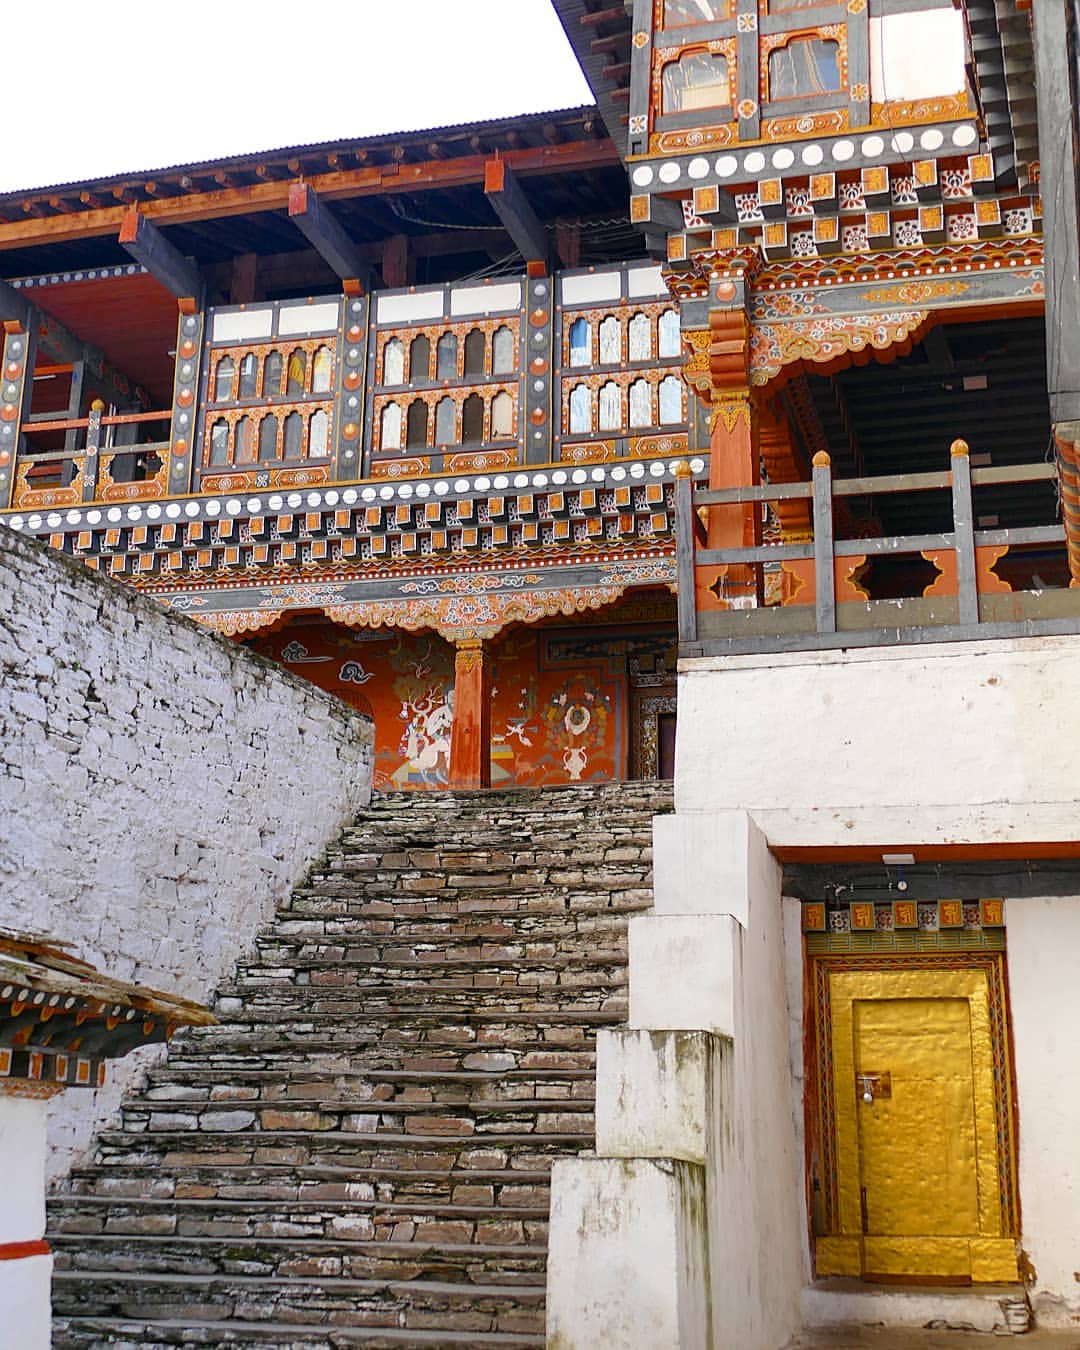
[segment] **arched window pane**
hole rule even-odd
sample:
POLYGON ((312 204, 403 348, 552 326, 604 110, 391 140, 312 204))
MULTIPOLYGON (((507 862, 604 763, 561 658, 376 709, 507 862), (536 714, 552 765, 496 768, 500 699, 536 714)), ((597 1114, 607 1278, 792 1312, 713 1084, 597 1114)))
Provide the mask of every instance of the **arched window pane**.
POLYGON ((269 353, 265 359, 263 369, 263 385, 262 392, 265 397, 279 397, 281 393, 281 380, 283 365, 283 359, 280 351, 274 350, 269 353))
POLYGON ((599 328, 599 364, 618 364, 621 359, 621 334, 619 321, 613 316, 609 316, 602 321, 599 328))
POLYGON ((651 326, 648 316, 643 313, 638 313, 631 319, 628 330, 629 348, 629 361, 636 361, 648 360, 652 358, 652 349, 651 326))
POLYGON ((437 379, 452 379, 456 377, 457 371, 458 339, 454 333, 445 333, 440 338, 437 345, 437 379))
POLYGON ((571 366, 588 366, 591 362, 591 336, 589 326, 585 319, 578 319, 571 326, 569 332, 569 362, 571 366))
POLYGON ((684 420, 683 412, 682 393, 683 381, 675 376, 669 376, 660 382, 659 389, 659 421, 661 425, 668 425, 680 423, 684 420))
POLYGON ((288 460, 299 459, 303 457, 303 419, 299 412, 294 411, 287 416, 284 422, 283 457, 288 460))
POLYGON ((725 20, 729 17, 728 0, 665 0, 663 20, 664 28, 725 20))
POLYGON ((385 345, 383 349, 383 367, 382 382, 387 385, 395 385, 404 383, 404 348, 402 342, 396 338, 392 338, 385 345))
POLYGON ((513 423, 513 401, 511 395, 505 391, 501 391, 492 399, 491 412, 491 439, 509 438, 514 434, 513 423))
POLYGON ((630 386, 629 395, 629 424, 631 428, 637 428, 649 426, 653 423, 651 393, 649 385, 645 380, 637 380, 630 386))
POLYGON ((660 358, 680 356, 680 324, 678 312, 674 310, 668 310, 661 314, 658 325, 659 353, 660 358))
POLYGON ((299 348, 290 353, 287 370, 287 384, 286 393, 287 397, 297 397, 303 394, 305 390, 306 370, 306 353, 299 348))
POLYGON ((422 334, 412 340, 410 347, 409 378, 411 382, 425 382, 430 380, 430 343, 427 337, 422 334))
POLYGON ((839 46, 838 42, 813 38, 799 38, 772 52, 769 58, 769 98, 773 100, 808 96, 839 91, 841 87, 839 63, 839 46))
POLYGON ((255 449, 252 419, 245 416, 238 421, 235 428, 235 447, 234 464, 244 464, 254 462, 255 458, 255 449))
POLYGON ((699 51, 688 53, 664 66, 662 78, 662 112, 667 114, 727 106, 730 101, 727 59, 723 56, 699 51))
POLYGON ((214 401, 221 402, 230 400, 232 396, 232 384, 236 366, 230 357, 225 356, 218 362, 216 370, 213 397, 214 401))
POLYGON ((407 416, 406 441, 406 447, 410 449, 426 447, 427 442, 428 420, 428 412, 427 405, 420 399, 416 399, 409 406, 407 416))
POLYGON ((211 430, 209 458, 209 465, 214 466, 226 465, 229 461, 229 430, 228 423, 222 418, 213 423, 211 430))
POLYGON ((602 431, 619 429, 622 425, 622 403, 621 392, 618 385, 613 382, 608 382, 599 390, 598 413, 598 429, 602 431))
POLYGON ((493 336, 492 349, 492 373, 506 373, 512 371, 515 365, 514 352, 514 337, 511 329, 504 326, 496 330, 493 336))
POLYGON ((436 408, 435 431, 435 445, 445 445, 454 443, 456 439, 456 411, 453 400, 449 397, 445 397, 438 402, 436 408))
POLYGON ((332 358, 330 350, 325 346, 319 346, 314 355, 312 373, 312 393, 324 393, 329 391, 331 387, 332 371, 332 358))
POLYGON ((324 409, 316 409, 311 418, 309 428, 309 447, 308 454, 310 458, 323 457, 327 455, 328 449, 329 417, 324 409))
POLYGON ((483 429, 484 409, 483 400, 479 394, 471 394, 465 400, 462 407, 462 432, 461 437, 462 443, 473 443, 483 441, 483 429))
POLYGON ((401 448, 402 412, 400 406, 395 403, 388 403, 383 409, 381 416, 380 433, 380 449, 385 450, 395 450, 401 448))
POLYGON ((578 385, 570 393, 569 407, 570 415, 569 420, 571 433, 586 433, 592 430, 592 393, 586 385, 578 385))
POLYGON ((481 329, 473 329, 466 335, 464 351, 464 376, 484 376, 485 354, 485 336, 481 329))
POLYGON ((277 437, 278 425, 276 416, 271 414, 264 417, 260 423, 259 430, 258 457, 261 462, 275 459, 277 455, 277 437))
POLYGON ((248 353, 242 358, 240 366, 238 398, 243 399, 255 397, 257 388, 258 368, 257 359, 253 353, 248 353))

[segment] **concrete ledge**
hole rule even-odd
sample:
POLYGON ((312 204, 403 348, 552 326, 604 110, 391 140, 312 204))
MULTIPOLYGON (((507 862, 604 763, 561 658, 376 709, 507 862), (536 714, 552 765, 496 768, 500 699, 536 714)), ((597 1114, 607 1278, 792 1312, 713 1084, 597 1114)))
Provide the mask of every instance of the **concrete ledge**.
POLYGON ((600 1031, 597 1044, 596 1142, 600 1156, 618 1158, 670 1158, 705 1164, 711 1117, 724 1105, 718 1099, 720 1057, 731 1053, 731 1043, 706 1032, 658 1032, 642 1030, 600 1031))
POLYGON ((638 1159, 575 1158, 558 1160, 553 1164, 547 1291, 547 1350, 705 1350, 710 1345, 707 1290, 704 1168, 691 1163, 638 1159))
POLYGON ((630 970, 630 1027, 659 1031, 710 1031, 729 1038, 735 1035, 735 973, 741 965, 740 944, 742 930, 738 920, 729 915, 700 914, 672 916, 645 914, 631 918, 629 930, 630 970))
POLYGON ((939 1330, 956 1329, 989 1333, 1006 1330, 1007 1324, 1002 1302, 1025 1299, 1020 1286, 988 1286, 978 1289, 900 1288, 838 1280, 821 1282, 803 1289, 801 1301, 802 1315, 806 1328, 878 1326, 924 1328, 934 1324, 939 1330))

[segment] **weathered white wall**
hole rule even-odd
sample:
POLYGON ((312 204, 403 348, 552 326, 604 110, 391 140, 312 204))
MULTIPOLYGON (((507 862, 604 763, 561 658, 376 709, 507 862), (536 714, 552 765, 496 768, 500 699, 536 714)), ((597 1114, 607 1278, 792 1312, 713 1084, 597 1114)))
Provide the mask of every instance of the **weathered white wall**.
POLYGON ((12 1095, 0 1091, 0 1155, 4 1160, 3 1198, 0 1207, 0 1341, 23 1350, 48 1350, 50 1339, 50 1287, 53 1256, 46 1254, 11 1258, 8 1245, 40 1241, 45 1232, 45 1196, 46 1100, 12 1095))
POLYGON ((1076 786, 1080 769, 1080 637, 1052 637, 1003 641, 702 659, 680 662, 679 727, 676 761, 677 811, 746 809, 775 847, 1014 842, 1069 840, 1077 838, 1076 786))
POLYGON ((1080 982, 1077 978, 1077 955, 1080 951, 1080 897, 1009 899, 1005 907, 1013 1040, 1020 1123, 1019 1173, 1023 1248, 1035 1271, 1031 1291, 1039 1325, 1080 1328, 1080 1146, 1080 1072, 1075 1033, 1080 1024, 1080 982))
MULTIPOLYGON (((0 926, 46 933, 110 974, 205 1001, 285 896, 348 818, 371 796, 372 728, 370 721, 311 685, 146 599, 8 530, 0 532, 0 832, 0 926)), ((69 1090, 50 1109, 54 1174, 88 1143, 93 1129, 110 1115, 146 1052, 110 1066, 106 1087, 97 1094, 69 1090)))

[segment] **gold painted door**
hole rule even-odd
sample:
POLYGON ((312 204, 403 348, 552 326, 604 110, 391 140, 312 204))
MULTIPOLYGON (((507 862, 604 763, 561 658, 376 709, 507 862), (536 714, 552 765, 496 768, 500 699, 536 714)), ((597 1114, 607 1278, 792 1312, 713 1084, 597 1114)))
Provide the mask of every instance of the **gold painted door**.
POLYGON ((998 1186, 998 1157, 991 1034, 985 977, 974 971, 871 971, 836 974, 831 979, 832 1029, 840 1232, 817 1240, 818 1273, 856 1275, 871 1279, 947 1282, 1008 1281, 1017 1279, 1015 1240, 1002 1231, 998 1186))

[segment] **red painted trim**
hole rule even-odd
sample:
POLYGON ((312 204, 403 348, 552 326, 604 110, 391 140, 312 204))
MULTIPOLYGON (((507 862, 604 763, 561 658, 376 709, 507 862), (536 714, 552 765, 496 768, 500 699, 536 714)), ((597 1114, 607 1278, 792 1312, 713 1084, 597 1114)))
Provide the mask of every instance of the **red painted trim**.
POLYGON ((1080 857, 1080 841, 1044 841, 1029 843, 958 843, 952 844, 900 843, 848 846, 773 846, 771 851, 779 861, 794 863, 880 863, 883 853, 900 852, 913 853, 916 863, 943 861, 987 861, 1068 859, 1080 857))
POLYGON ((5 1243, 0 1243, 0 1261, 22 1259, 35 1256, 50 1254, 51 1249, 47 1241, 43 1239, 29 1241, 5 1243))

